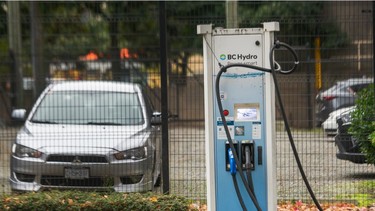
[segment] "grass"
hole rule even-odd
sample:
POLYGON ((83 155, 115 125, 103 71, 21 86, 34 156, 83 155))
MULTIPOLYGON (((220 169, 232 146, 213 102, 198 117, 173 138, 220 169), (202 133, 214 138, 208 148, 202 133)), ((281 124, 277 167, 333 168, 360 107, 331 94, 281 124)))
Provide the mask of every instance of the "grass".
POLYGON ((364 181, 358 182, 355 184, 356 188, 356 193, 350 194, 342 194, 337 196, 338 199, 344 199, 348 200, 348 199, 356 201, 359 206, 367 207, 372 206, 375 204, 375 181, 367 180, 369 181, 364 181))

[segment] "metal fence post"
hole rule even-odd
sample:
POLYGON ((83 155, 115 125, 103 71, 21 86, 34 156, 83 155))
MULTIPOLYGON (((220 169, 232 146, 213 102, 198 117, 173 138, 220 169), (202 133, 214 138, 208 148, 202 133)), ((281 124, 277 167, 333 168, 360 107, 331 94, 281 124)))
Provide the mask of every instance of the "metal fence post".
POLYGON ((159 1, 159 19, 160 41, 160 63, 161 85, 161 100, 162 122, 162 192, 165 194, 169 193, 169 147, 168 126, 168 85, 167 80, 168 82, 167 76, 168 78, 167 69, 167 51, 166 28, 166 13, 165 9, 166 5, 165 1, 159 1))

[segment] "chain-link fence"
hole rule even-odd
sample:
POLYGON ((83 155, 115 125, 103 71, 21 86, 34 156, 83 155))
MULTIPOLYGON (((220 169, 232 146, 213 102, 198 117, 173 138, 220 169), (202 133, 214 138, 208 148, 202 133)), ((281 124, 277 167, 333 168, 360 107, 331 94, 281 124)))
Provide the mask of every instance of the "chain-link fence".
MULTIPOLYGON (((225 2, 166 2, 166 48, 160 45, 160 2, 131 2, 1 2, 0 21, 0 95, 0 147, 0 193, 10 193, 11 189, 30 190, 58 187, 72 187, 134 191, 153 190, 161 192, 163 188, 168 187, 170 193, 198 199, 206 199, 206 193, 202 38, 196 34, 196 25, 213 23, 215 27, 226 27, 225 2), (32 106, 47 84, 57 84, 61 81, 89 81, 122 81, 140 84, 142 92, 137 92, 138 88, 121 87, 116 84, 87 84, 53 88, 44 94, 53 98, 41 101, 40 107, 49 111, 31 111, 32 106), (10 114, 17 109, 13 116, 24 117, 26 112, 18 108, 24 108, 30 116, 20 134, 15 136, 24 122, 15 121, 10 114), (169 171, 168 186, 154 186, 163 178, 162 165, 169 171), (167 68, 160 70, 161 52, 164 48, 167 54, 167 68), (160 123, 160 116, 153 111, 161 111, 166 108, 169 121, 160 123), (160 137, 168 137, 168 151, 164 151, 160 144, 160 137), (120 92, 137 93, 124 99, 116 95, 120 92), (159 161, 162 156, 168 155, 169 163, 159 161), (161 72, 167 73, 168 80, 163 83, 161 72), (162 96, 163 90, 167 90, 167 96, 162 96), (11 145, 17 138, 18 144, 11 145), (161 132, 162 124, 167 125, 161 132)), ((330 112, 353 105, 363 84, 373 84, 373 2, 245 2, 239 1, 237 14, 239 27, 259 27, 262 22, 279 21, 281 30, 276 35, 277 39, 290 44, 295 48, 300 59, 299 69, 291 75, 280 75, 279 81, 286 111, 307 176, 318 199, 343 201, 355 199, 359 196, 373 197, 375 172, 373 164, 353 162, 351 154, 361 154, 356 140, 345 132, 345 128, 337 135, 338 127, 335 116, 329 116, 330 112), (341 88, 325 94, 320 92, 335 85, 336 81, 357 78, 341 88), (334 119, 329 123, 323 123, 328 119, 334 119)), ((277 193, 279 199, 310 199, 297 168, 281 118, 277 111, 277 193)), ((281 65, 288 65, 289 57, 278 49, 275 56, 281 65)), ((344 111, 335 114, 340 116, 344 111)))

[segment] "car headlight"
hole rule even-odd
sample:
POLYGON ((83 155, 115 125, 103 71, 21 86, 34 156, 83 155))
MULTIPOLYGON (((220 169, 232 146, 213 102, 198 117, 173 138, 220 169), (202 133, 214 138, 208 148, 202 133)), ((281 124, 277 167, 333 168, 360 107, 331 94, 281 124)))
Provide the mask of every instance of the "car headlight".
POLYGON ((147 147, 137 147, 139 148, 135 148, 119 152, 115 154, 114 153, 114 157, 118 160, 126 160, 124 159, 138 160, 143 159, 147 157, 147 147))
POLYGON ((42 156, 42 152, 39 151, 22 145, 16 144, 15 143, 12 147, 12 153, 17 157, 23 158, 27 157, 36 158, 40 158, 42 156))
POLYGON ((342 114, 341 119, 343 123, 347 123, 351 121, 351 117, 350 113, 348 113, 343 115, 342 114))

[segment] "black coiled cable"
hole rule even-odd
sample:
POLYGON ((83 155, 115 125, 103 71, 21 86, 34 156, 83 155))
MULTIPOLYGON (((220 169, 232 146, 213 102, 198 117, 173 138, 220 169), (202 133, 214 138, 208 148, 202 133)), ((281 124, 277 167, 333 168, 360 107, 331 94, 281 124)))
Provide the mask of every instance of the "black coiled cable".
MULTIPOLYGON (((297 151, 291 131, 289 124, 287 120, 286 113, 283 105, 276 75, 276 70, 275 72, 274 67, 275 66, 271 65, 271 71, 273 78, 274 83, 277 97, 284 122, 285 128, 287 132, 288 136, 294 156, 301 175, 304 182, 309 193, 311 197, 318 209, 322 211, 323 210, 315 196, 315 195, 309 183, 305 173, 297 151)), ((297 58, 297 56, 295 52, 290 46, 285 43, 280 42, 276 42, 276 44, 272 47, 270 55, 270 63, 272 64, 273 62, 273 51, 281 46, 282 46, 286 48, 290 51, 292 52, 294 57, 297 58)), ((295 65, 299 63, 295 62, 295 65)), ((291 72, 287 72, 287 74, 292 72, 290 71, 291 72)))

